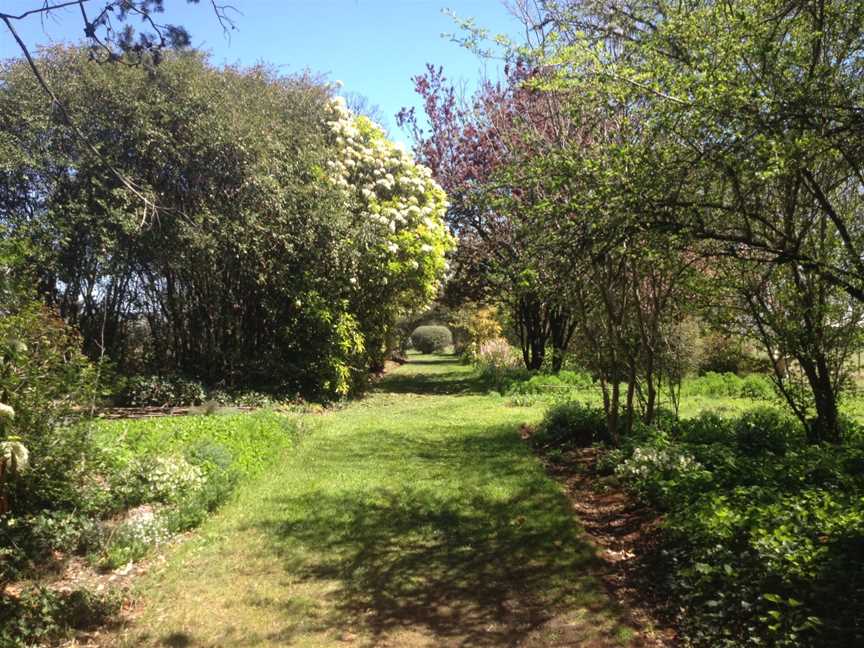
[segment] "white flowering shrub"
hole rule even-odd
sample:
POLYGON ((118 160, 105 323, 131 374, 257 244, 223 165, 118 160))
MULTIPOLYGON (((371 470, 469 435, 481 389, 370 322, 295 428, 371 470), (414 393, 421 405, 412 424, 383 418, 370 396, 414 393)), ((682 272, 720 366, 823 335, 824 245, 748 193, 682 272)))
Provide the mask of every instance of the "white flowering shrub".
POLYGON ((0 403, 0 419, 14 419, 15 412, 13 407, 4 403, 0 403))
POLYGON ((29 466, 29 452, 26 447, 22 443, 15 441, 4 441, 0 443, 0 464, 4 473, 8 470, 11 474, 19 474, 27 470, 29 466))
POLYGON ((173 537, 173 532, 167 523, 166 518, 157 511, 153 511, 146 514, 133 516, 121 523, 112 531, 109 540, 100 558, 100 566, 107 569, 115 569, 132 562, 138 561, 149 553, 152 548, 169 541, 173 537))
POLYGON ((181 456, 169 455, 140 458, 133 461, 123 470, 119 471, 113 478, 112 489, 120 499, 130 505, 134 505, 145 502, 159 502, 168 503, 175 502, 188 495, 202 489, 206 482, 203 469, 190 463, 181 456))
POLYGON ((355 217, 357 255, 348 281, 354 295, 355 307, 368 343, 375 345, 383 341, 400 314, 421 308, 436 297, 447 268, 445 255, 456 244, 443 219, 448 206, 445 192, 434 180, 428 168, 415 162, 402 145, 388 140, 383 130, 366 117, 352 115, 340 96, 330 102, 331 119, 329 123, 336 156, 328 162, 328 177, 342 192, 346 207, 355 217))
POLYGON ((666 446, 657 443, 635 448, 631 456, 615 468, 615 474, 621 478, 632 488, 643 496, 658 503, 667 503, 668 494, 681 489, 683 482, 694 483, 711 479, 711 473, 707 470, 687 451, 677 446, 666 446))
POLYGON ((160 515, 156 514, 150 516, 140 516, 123 523, 115 532, 115 539, 122 542, 137 543, 150 546, 160 544, 170 540, 172 533, 160 515))

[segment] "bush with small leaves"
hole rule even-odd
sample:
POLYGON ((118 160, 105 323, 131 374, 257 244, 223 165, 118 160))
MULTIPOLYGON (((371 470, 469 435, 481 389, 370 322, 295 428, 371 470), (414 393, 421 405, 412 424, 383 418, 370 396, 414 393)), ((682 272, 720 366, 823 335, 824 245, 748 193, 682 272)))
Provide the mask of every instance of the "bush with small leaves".
POLYGON ((654 430, 603 454, 597 464, 605 473, 613 472, 638 496, 664 512, 664 524, 658 536, 658 568, 665 576, 657 581, 658 596, 668 600, 676 612, 682 611, 681 626, 691 644, 699 647, 759 645, 813 647, 859 645, 864 639, 864 593, 859 585, 864 581, 864 506, 864 443, 854 430, 842 446, 807 445, 801 423, 780 411, 764 408, 749 412, 736 419, 723 419, 712 413, 678 423, 670 433, 654 430))
POLYGON ((190 380, 177 376, 153 376, 138 376, 128 379, 124 389, 120 396, 120 401, 124 404, 137 407, 146 406, 154 406, 167 407, 197 405, 203 402, 206 398, 206 391, 199 381, 190 380))
POLYGON ((68 638, 76 631, 85 631, 98 627, 119 612, 121 601, 118 596, 101 594, 79 589, 68 592, 60 592, 45 588, 31 588, 24 590, 18 597, 0 596, 0 645, 4 648, 29 648, 33 646, 54 645, 58 640, 68 638))
POLYGON ((539 448, 566 447, 588 447, 600 440, 606 429, 606 416, 599 408, 591 407, 576 401, 571 401, 556 405, 548 410, 532 439, 532 444, 539 448))
POLYGON ((776 454, 784 454, 789 448, 803 446, 806 440, 805 434, 798 422, 776 409, 768 408, 760 408, 746 413, 736 422, 735 431, 737 444, 741 451, 748 454, 757 454, 765 452, 770 452, 776 454))

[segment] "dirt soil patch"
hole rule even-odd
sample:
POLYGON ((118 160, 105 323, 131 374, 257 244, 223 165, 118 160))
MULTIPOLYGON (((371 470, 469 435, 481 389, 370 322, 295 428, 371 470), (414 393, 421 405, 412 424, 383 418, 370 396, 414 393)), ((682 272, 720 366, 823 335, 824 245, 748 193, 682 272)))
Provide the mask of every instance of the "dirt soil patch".
MULTIPOLYGON (((568 498, 585 531, 586 540, 594 546, 607 569, 602 578, 611 596, 631 613, 635 627, 643 628, 644 645, 656 648, 670 648, 679 645, 676 629, 664 621, 658 611, 663 604, 646 586, 646 579, 650 577, 645 559, 655 551, 658 531, 662 518, 656 512, 642 505, 620 487, 612 477, 600 475, 596 468, 598 450, 594 448, 581 448, 566 452, 562 458, 551 461, 544 458, 547 472, 564 487, 568 498)), ((527 440, 531 434, 531 429, 523 429, 522 437, 527 440)))

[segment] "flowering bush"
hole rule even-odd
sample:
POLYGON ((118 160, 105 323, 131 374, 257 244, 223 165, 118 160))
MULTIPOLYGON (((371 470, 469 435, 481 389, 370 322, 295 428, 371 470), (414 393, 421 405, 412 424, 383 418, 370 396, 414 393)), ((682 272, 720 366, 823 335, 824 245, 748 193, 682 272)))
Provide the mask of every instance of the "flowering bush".
POLYGON ((506 339, 500 337, 486 341, 479 346, 476 359, 476 363, 482 371, 503 371, 513 369, 517 369, 521 367, 521 361, 516 350, 512 347, 506 339))
POLYGON ((162 514, 158 511, 148 509, 131 516, 112 531, 109 541, 99 561, 103 568, 112 569, 139 560, 155 547, 170 540, 173 534, 162 514))
POLYGON ((433 179, 430 169, 416 163, 402 145, 388 141, 383 130, 366 117, 352 115, 341 96, 331 100, 329 125, 336 152, 335 158, 328 161, 328 176, 341 192, 345 207, 353 213, 359 252, 348 269, 352 308, 365 338, 367 353, 380 363, 385 353, 384 345, 400 314, 419 310, 437 296, 446 269, 445 254, 454 247, 454 241, 443 220, 448 205, 445 193, 433 179))
POLYGON ((189 463, 184 457, 170 455, 145 457, 134 460, 122 470, 112 477, 112 490, 129 505, 135 505, 145 502, 160 502, 167 503, 177 501, 182 495, 202 488, 205 480, 202 469, 189 463))
POLYGON ((435 297, 445 269, 444 253, 453 247, 454 242, 446 227, 443 217, 448 205, 444 191, 432 178, 432 173, 427 167, 417 164, 403 146, 388 141, 382 129, 366 117, 351 115, 340 96, 331 101, 332 119, 329 124, 337 146, 338 157, 328 162, 331 180, 343 190, 346 205, 357 213, 370 251, 369 258, 361 260, 352 284, 367 287, 372 285, 394 297, 411 300, 406 304, 415 308, 423 305, 417 300, 430 300, 435 297))
POLYGON ((684 488, 695 488, 698 481, 711 479, 711 474, 687 451, 677 446, 660 447, 656 444, 642 447, 637 447, 630 458, 626 460, 615 469, 615 473, 622 478, 636 491, 645 497, 665 502, 668 495, 684 488))

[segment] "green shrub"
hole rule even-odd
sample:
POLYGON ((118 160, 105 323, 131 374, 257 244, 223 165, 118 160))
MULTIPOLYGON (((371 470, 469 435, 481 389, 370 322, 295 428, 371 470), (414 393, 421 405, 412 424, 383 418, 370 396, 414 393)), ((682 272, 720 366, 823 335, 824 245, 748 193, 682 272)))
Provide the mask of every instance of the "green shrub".
POLYGON ((86 552, 98 546, 101 540, 101 530, 97 521, 91 517, 83 516, 77 512, 63 511, 46 511, 24 518, 25 523, 31 529, 29 540, 32 559, 46 557, 52 552, 57 551, 70 554, 86 552))
POLYGON ((684 443, 698 444, 731 443, 735 437, 735 431, 734 422, 711 412, 704 412, 695 418, 679 422, 678 428, 680 439, 684 443))
POLYGON ((138 407, 149 406, 169 407, 201 404, 206 398, 206 392, 201 383, 176 376, 138 376, 127 379, 124 389, 120 395, 120 402, 125 405, 138 407))
POLYGON ((560 380, 572 388, 582 390, 592 389, 596 386, 593 379, 589 374, 582 371, 566 370, 562 370, 557 375, 560 380))
POLYGON ((746 413, 736 422, 735 429, 736 439, 739 449, 743 452, 749 454, 767 452, 778 454, 784 454, 789 447, 803 445, 805 441, 805 435, 798 423, 778 410, 770 408, 760 408, 746 413))
POLYGON ((686 386, 686 390, 688 394, 705 396, 718 398, 733 397, 738 397, 740 393, 744 383, 743 379, 733 373, 718 373, 709 371, 703 375, 687 382, 686 386))
POLYGON ((434 353, 443 351, 453 344, 452 335, 449 329, 445 326, 433 325, 419 326, 411 333, 411 340, 413 347, 423 353, 434 353))
POLYGON ((568 393, 572 391, 581 390, 593 387, 592 379, 586 374, 574 371, 563 371, 558 374, 533 374, 527 380, 513 381, 506 392, 508 396, 547 395, 559 395, 568 393))
POLYGON ((183 493, 201 488, 205 480, 203 470, 197 466, 193 466, 181 456, 168 454, 164 455, 147 455, 139 456, 124 466, 110 477, 112 493, 128 507, 136 506, 142 503, 168 503, 176 501, 183 493))
POLYGON ((8 475, 0 484, 0 494, 6 497, 11 510, 0 518, 0 585, 46 555, 52 548, 64 548, 77 542, 75 515, 88 508, 86 482, 98 455, 87 430, 73 425, 77 414, 74 406, 86 406, 96 393, 96 372, 80 352, 80 337, 50 310, 39 304, 0 295, 5 299, 0 305, 0 391, 3 403, 14 409, 14 417, 0 421, 0 441, 20 442, 29 452, 28 470, 8 475))
POLYGON ((701 376, 685 381, 684 390, 687 395, 705 396, 715 398, 742 398, 758 400, 772 400, 775 396, 775 391, 772 381, 766 376, 762 374, 750 374, 743 378, 731 372, 719 373, 709 371, 701 376))
POLYGON ((571 401, 556 405, 548 410, 532 439, 532 443, 538 448, 569 447, 588 447, 602 438, 606 430, 606 417, 601 409, 588 406, 576 401, 571 401))
POLYGON ((776 395, 775 389, 771 380, 767 376, 760 374, 748 374, 744 379, 739 394, 743 398, 748 398, 756 400, 772 400, 776 395))

